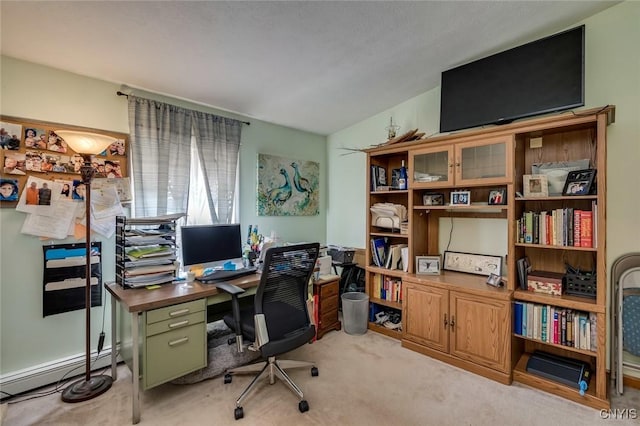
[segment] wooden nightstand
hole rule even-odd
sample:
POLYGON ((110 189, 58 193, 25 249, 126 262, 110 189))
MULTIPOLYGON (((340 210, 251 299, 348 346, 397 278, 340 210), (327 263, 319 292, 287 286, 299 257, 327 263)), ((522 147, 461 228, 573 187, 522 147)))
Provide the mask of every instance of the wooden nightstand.
POLYGON ((339 276, 326 279, 321 279, 313 283, 313 293, 317 302, 317 315, 316 317, 318 322, 317 327, 316 338, 319 339, 327 332, 333 330, 341 330, 341 324, 338 316, 339 300, 339 276))

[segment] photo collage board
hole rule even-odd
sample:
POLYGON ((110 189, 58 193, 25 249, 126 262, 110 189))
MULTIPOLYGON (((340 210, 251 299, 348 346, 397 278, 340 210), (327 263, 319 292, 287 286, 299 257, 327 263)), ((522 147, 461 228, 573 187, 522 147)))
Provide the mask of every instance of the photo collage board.
MULTIPOLYGON (((56 134, 56 130, 73 130, 102 134, 113 137, 113 143, 103 152, 92 157, 92 164, 95 170, 94 179, 107 178, 116 182, 128 177, 128 134, 85 128, 69 125, 0 116, 0 159, 2 168, 0 170, 0 208, 14 208, 31 204, 43 206, 50 205, 53 200, 84 201, 84 186, 81 181, 80 169, 84 162, 82 156, 72 150, 67 144, 65 140, 56 134)), ((124 193, 130 192, 129 188, 124 188, 124 193)), ((128 178, 121 181, 128 182, 128 178)))

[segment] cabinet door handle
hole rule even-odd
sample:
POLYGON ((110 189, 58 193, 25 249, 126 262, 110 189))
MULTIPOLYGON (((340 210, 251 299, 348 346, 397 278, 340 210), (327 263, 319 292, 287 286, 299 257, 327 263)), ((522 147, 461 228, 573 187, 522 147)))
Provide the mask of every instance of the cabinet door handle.
POLYGON ((189 320, 184 320, 182 321, 170 324, 169 325, 168 327, 171 329, 184 326, 189 324, 189 320))
POLYGON ((182 315, 190 312, 191 311, 187 308, 183 309, 181 309, 176 311, 170 312, 169 315, 171 317, 182 315))
POLYGON ((446 329, 448 325, 447 315, 445 312, 444 317, 444 328, 446 329))
POLYGON ((167 344, 172 347, 177 345, 185 343, 189 341, 189 339, 188 337, 184 337, 170 342, 167 344))
POLYGON ((458 161, 455 165, 457 166, 455 167, 460 167, 461 163, 459 162, 458 161))
POLYGON ((452 331, 455 331, 455 318, 452 314, 450 324, 452 331))
POLYGON ((453 166, 453 163, 451 163, 447 166, 450 168, 453 168, 454 164, 453 166))

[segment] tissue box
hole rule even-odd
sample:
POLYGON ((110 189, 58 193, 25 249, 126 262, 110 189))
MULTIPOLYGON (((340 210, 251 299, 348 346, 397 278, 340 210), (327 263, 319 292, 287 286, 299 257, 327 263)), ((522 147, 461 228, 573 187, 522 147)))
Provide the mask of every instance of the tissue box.
POLYGON ((562 279, 565 274, 542 271, 533 271, 528 274, 527 281, 527 289, 528 291, 554 295, 562 295, 562 279))
POLYGON ((332 260, 332 256, 321 256, 323 257, 318 257, 317 262, 318 267, 319 265, 319 274, 320 276, 327 275, 331 273, 332 260))
POLYGON ((352 263, 355 252, 355 249, 337 246, 332 246, 330 245, 328 249, 328 253, 333 260, 338 263, 352 263))

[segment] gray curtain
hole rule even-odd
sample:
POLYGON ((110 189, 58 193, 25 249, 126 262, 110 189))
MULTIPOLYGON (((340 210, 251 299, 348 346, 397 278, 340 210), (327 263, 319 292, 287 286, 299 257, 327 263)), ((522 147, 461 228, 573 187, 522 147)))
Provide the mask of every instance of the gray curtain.
POLYGON ((128 99, 133 181, 134 185, 134 217, 144 217, 186 212, 188 199, 190 160, 190 152, 192 121, 191 111, 171 105, 129 95, 128 99))
POLYGON ((192 111, 196 147, 202 170, 205 177, 206 191, 209 207, 214 223, 232 223, 233 206, 236 188, 236 176, 240 143, 242 122, 205 113, 192 111))
POLYGON ((191 163, 190 148, 193 128, 193 133, 202 171, 205 177, 207 200, 214 223, 231 223, 236 187, 236 177, 242 125, 240 121, 186 109, 164 103, 128 95, 132 166, 132 173, 134 185, 134 205, 135 217, 142 217, 187 212, 191 163))

